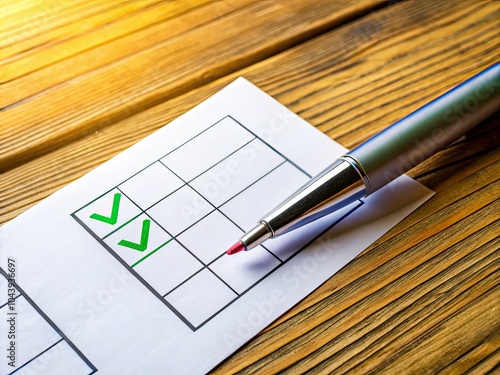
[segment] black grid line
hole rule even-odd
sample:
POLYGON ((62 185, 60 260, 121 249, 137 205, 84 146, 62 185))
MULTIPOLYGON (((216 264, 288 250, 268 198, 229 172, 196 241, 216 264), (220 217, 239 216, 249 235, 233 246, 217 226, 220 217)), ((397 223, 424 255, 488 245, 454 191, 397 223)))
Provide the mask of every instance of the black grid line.
MULTIPOLYGON (((9 300, 7 302, 0 306, 0 310, 7 305, 10 304, 11 300, 9 297, 9 300)), ((15 300, 22 295, 19 293, 12 299, 15 300)))
POLYGON ((62 338, 56 342, 29 360, 10 373, 8 374, 11 375, 15 373, 26 366, 27 365, 38 358, 45 353, 64 340, 62 338))
MULTIPOLYGON (((23 296, 26 300, 33 308, 57 333, 61 338, 56 344, 52 345, 53 346, 64 340, 68 345, 79 357, 89 368, 92 371, 87 375, 92 375, 98 371, 96 367, 88 360, 74 343, 68 339, 68 338, 62 331, 45 313, 25 292, 17 283, 16 281, 11 281, 7 273, 0 266, 0 274, 8 280, 6 281, 12 282, 15 288, 19 294, 15 297, 23 296)), ((13 372, 18 370, 51 348, 51 346, 44 351, 40 353, 14 370, 13 372)), ((4 307, 5 305, 1 306, 4 307)))

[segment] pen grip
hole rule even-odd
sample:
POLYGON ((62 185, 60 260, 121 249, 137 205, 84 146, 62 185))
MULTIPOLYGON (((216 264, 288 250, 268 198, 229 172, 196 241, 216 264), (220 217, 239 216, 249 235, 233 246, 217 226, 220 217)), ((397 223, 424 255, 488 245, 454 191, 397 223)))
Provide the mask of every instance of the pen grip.
POLYGON ((372 193, 412 168, 433 154, 450 144, 477 124, 493 114, 500 106, 500 63, 496 63, 485 70, 390 126, 354 149, 348 155, 354 160, 365 176, 368 194, 372 193))

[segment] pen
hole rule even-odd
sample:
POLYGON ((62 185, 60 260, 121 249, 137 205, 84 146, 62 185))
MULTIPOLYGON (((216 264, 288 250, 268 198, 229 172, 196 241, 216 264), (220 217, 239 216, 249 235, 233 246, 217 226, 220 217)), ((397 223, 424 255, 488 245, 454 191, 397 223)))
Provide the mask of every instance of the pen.
POLYGON ((493 65, 395 123, 342 156, 261 219, 255 227, 246 233, 227 251, 229 255, 253 249, 265 241, 292 231, 304 225, 331 213, 357 200, 368 196, 453 142, 473 127, 494 113, 500 106, 500 61, 493 65))

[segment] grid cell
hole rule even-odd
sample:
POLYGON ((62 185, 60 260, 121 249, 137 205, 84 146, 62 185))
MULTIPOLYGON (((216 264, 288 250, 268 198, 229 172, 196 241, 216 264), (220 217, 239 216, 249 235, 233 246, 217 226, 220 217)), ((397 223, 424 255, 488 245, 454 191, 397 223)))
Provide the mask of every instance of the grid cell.
POLYGON ((287 260, 311 242, 310 235, 312 232, 315 238, 325 231, 339 222, 353 210, 362 205, 362 202, 357 201, 343 208, 295 230, 292 232, 285 234, 265 243, 265 247, 276 256, 283 261, 287 260), (304 235, 308 232, 308 236, 304 235))
POLYGON ((309 180, 308 177, 290 163, 287 162, 281 165, 272 172, 256 182, 248 188, 220 207, 220 209, 225 215, 229 217, 240 227, 244 230, 249 230, 255 226, 261 218, 276 206, 283 198, 288 196, 309 180), (250 206, 247 202, 253 202, 250 206), (245 209, 240 208, 245 207, 245 209))
POLYGON ((164 228, 170 233, 175 236, 195 223, 212 211, 214 207, 200 195, 186 184, 184 186, 148 210, 148 214, 152 217, 164 228))
POLYGON ((200 325, 236 298, 237 294, 230 289, 211 272, 205 268, 196 274, 165 297, 168 302, 174 306, 176 310, 182 314, 192 325, 196 327, 200 325))
MULTIPOLYGON (((5 357, 6 360, 0 361, 0 374, 34 374, 70 373, 75 375, 94 374, 97 370, 79 350, 27 295, 16 285, 16 296, 15 300, 0 306, 0 337, 5 337, 5 340, 0 340, 0 349, 9 356, 11 341, 15 341, 15 347, 21 349, 16 352, 14 367, 9 364, 13 359, 5 357), (12 333, 11 327, 15 327, 15 337, 9 337, 8 332, 12 333)), ((0 275, 0 287, 9 283, 7 275, 0 275)))
POLYGON ((214 205, 219 206, 249 186, 270 171, 286 160, 283 157, 259 140, 255 139, 217 164, 213 167, 192 181, 190 185, 214 205))
POLYGON ((133 269, 139 274, 161 295, 165 295, 175 287, 201 269, 203 265, 175 240, 173 240, 164 246, 155 253, 151 255, 150 261, 144 261, 136 265, 133 269))
POLYGON ((151 253, 156 251, 162 246, 171 240, 171 236, 166 232, 145 214, 142 214, 109 236, 104 239, 104 242, 129 265, 133 266, 151 253))
MULTIPOLYGON (((16 299, 16 335, 19 341, 22 339, 22 349, 18 350, 16 358, 17 365, 21 366, 46 349, 60 340, 60 336, 56 332, 31 305, 23 295, 16 299)), ((8 341, 7 341, 9 325, 9 320, 13 315, 8 315, 9 310, 6 306, 0 309, 0 314, 2 321, 0 324, 0 334, 2 338, 2 352, 6 352, 8 341)), ((5 356, 0 363, 0 370, 3 375, 12 372, 12 368, 7 366, 7 361, 4 361, 5 356)))
POLYGON ((154 163, 120 185, 119 188, 123 192, 141 208, 145 210, 183 185, 183 181, 179 178, 167 168, 159 162, 154 163))
POLYGON ((210 168, 233 152, 252 140, 254 136, 229 117, 226 117, 186 143, 182 146, 165 156, 161 161, 184 181, 188 182, 195 177, 210 168), (228 142, 221 142, 220 139, 228 139, 228 142))
POLYGON ((231 222, 218 211, 214 211, 205 218, 200 221, 178 236, 178 240, 204 263, 207 264, 222 254, 234 243, 235 239, 240 237, 243 233, 240 229, 231 222))
POLYGON ((37 375, 62 374, 86 375, 90 373, 88 367, 66 342, 61 339, 59 342, 44 352, 34 360, 28 363, 19 370, 16 374, 24 375, 37 374, 37 375))
POLYGON ((242 293, 265 276, 280 264, 278 260, 263 248, 260 246, 248 252, 241 256, 232 256, 224 255, 210 265, 210 269, 222 279, 238 293, 242 293))
POLYGON ((141 213, 141 209, 117 189, 113 189, 81 209, 74 214, 82 222, 95 234, 101 239, 125 223, 141 213))

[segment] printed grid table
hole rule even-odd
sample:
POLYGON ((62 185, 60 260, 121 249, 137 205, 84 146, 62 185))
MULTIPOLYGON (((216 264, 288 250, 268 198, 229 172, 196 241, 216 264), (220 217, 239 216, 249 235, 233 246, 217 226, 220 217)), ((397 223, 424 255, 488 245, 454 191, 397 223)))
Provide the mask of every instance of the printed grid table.
POLYGON ((0 315, 3 321, 1 326, 0 333, 7 347, 7 352, 2 354, 3 358, 0 364, 0 373, 5 374, 14 374, 18 375, 27 374, 53 373, 64 374, 94 374, 97 370, 81 352, 43 312, 19 286, 15 286, 15 296, 11 298, 6 298, 9 281, 7 274, 0 270, 0 315), (9 340, 7 340, 9 329, 8 320, 12 317, 16 320, 15 336, 11 339, 16 342, 16 365, 14 369, 8 366, 8 361, 7 357, 9 340))
MULTIPOLYGON (((292 193, 311 178, 306 172, 232 117, 226 116, 169 153, 78 210, 71 215, 155 295, 194 331, 203 325, 308 244, 289 240, 285 236, 268 242, 263 246, 243 255, 228 257, 223 254, 244 231, 251 229, 257 221, 284 197, 292 193)), ((338 220, 342 219, 351 212, 341 213, 338 220)))

